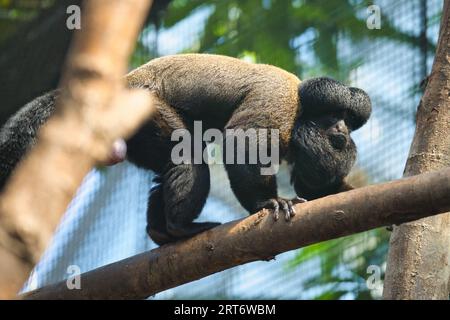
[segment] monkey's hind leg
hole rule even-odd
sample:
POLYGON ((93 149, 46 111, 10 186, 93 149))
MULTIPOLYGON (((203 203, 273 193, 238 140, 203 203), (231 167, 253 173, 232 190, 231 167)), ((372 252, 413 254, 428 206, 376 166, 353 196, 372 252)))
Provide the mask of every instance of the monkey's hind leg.
POLYGON ((167 231, 167 226, 166 219, 164 211, 164 204, 162 182, 162 177, 158 175, 153 179, 154 185, 151 189, 148 203, 147 214, 147 232, 150 237, 156 244, 161 245, 171 242, 176 241, 167 231))
POLYGON ((179 239, 191 237, 199 233, 220 225, 220 223, 207 222, 199 223, 193 222, 199 215, 206 201, 210 187, 210 178, 209 169, 207 164, 180 164, 171 167, 163 174, 163 182, 164 208, 168 233, 173 237, 179 239))

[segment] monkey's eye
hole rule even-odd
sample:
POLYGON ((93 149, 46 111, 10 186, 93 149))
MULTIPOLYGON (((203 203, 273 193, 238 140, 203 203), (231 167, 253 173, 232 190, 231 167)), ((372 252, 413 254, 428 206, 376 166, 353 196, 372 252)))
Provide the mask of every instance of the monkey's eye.
POLYGON ((357 126, 358 120, 355 115, 351 113, 347 113, 345 120, 345 122, 350 131, 351 130, 352 130, 357 126))
POLYGON ((326 118, 324 123, 326 127, 332 127, 336 125, 340 120, 338 117, 331 116, 326 118))

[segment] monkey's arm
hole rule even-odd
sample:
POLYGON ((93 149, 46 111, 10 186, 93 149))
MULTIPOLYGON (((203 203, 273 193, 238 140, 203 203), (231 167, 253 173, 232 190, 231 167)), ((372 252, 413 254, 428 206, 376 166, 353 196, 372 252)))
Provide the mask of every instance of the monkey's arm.
POLYGON ((269 199, 273 199, 277 198, 277 186, 275 176, 265 176, 260 174, 260 165, 236 164, 226 164, 226 167, 232 190, 243 207, 252 214, 262 209, 269 199))
POLYGON ((233 192, 243 207, 251 214, 255 213, 265 208, 273 210, 274 219, 278 220, 280 210, 284 215, 286 221, 296 214, 293 205, 307 201, 301 198, 292 199, 292 200, 282 198, 278 196, 277 191, 276 177, 273 175, 261 175, 260 169, 260 165, 237 165, 227 165, 227 170, 233 192))

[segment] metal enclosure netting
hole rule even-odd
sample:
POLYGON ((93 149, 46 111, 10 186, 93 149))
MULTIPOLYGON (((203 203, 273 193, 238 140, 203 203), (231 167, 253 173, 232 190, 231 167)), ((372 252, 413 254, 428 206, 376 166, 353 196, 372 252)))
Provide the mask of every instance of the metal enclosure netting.
MULTIPOLYGON (((68 267, 74 265, 84 272, 156 247, 145 234, 145 219, 148 195, 151 185, 151 173, 137 168, 128 162, 106 169, 95 169, 88 174, 66 213, 51 244, 24 288, 25 291, 66 279, 69 275, 68 267)), ((353 61, 357 56, 364 57, 364 62, 355 66, 350 73, 350 83, 367 91, 373 102, 373 115, 367 124, 353 135, 359 150, 359 156, 354 176, 361 183, 376 183, 399 178, 402 174, 415 126, 415 114, 421 94, 417 87, 431 67, 433 55, 417 48, 391 40, 382 39, 363 43, 355 47, 342 38, 339 43, 339 58, 343 61, 353 61)), ((316 296, 325 289, 321 287, 305 288, 304 282, 322 275, 321 257, 313 256, 299 267, 288 269, 288 263, 297 255, 297 250, 279 255, 276 260, 269 262, 254 262, 215 274, 205 278, 158 294, 150 299, 201 298, 253 298, 308 299, 316 296)), ((152 58, 151 52, 157 50, 159 55, 173 54, 192 48, 198 39, 203 24, 208 15, 208 10, 199 10, 170 29, 156 30, 150 27, 142 32, 141 39, 147 50, 137 51, 138 60, 143 63, 152 58)), ((245 216, 246 212, 237 202, 230 189, 226 174, 222 166, 215 165, 211 167, 212 176, 211 192, 200 220, 223 222, 245 216)), ((413 34, 418 34, 422 27, 420 0, 408 1, 385 1, 375 1, 394 25, 413 34)), ((439 15, 442 4, 440 0, 429 0, 427 4, 428 25, 426 25, 428 37, 436 43, 439 27, 439 15)), ((314 58, 310 58, 316 37, 312 35, 299 38, 296 45, 310 66, 314 66, 314 58)), ((350 256, 354 250, 364 250, 371 245, 372 233, 366 233, 348 248, 350 256)), ((289 182, 287 168, 283 166, 279 181, 283 195, 293 195, 289 182)), ((329 254, 342 254, 341 249, 331 247, 329 254)), ((304 71, 308 75, 314 73, 313 69, 304 71)), ((337 12, 330 15, 330 19, 336 18, 337 12)), ((355 297, 350 294, 343 298, 355 297)))

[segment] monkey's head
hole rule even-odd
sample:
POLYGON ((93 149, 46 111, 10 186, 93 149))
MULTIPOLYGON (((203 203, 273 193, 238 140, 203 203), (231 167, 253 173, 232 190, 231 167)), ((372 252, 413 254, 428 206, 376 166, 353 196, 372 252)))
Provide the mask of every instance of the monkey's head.
POLYGON ((371 105, 370 98, 363 90, 347 86, 329 78, 315 78, 302 82, 299 87, 300 113, 294 127, 291 139, 292 149, 291 161, 293 165, 291 180, 298 195, 307 199, 313 199, 337 192, 343 180, 349 173, 355 162, 357 152, 355 144, 350 135, 352 131, 356 130, 366 123, 371 113, 371 105))

